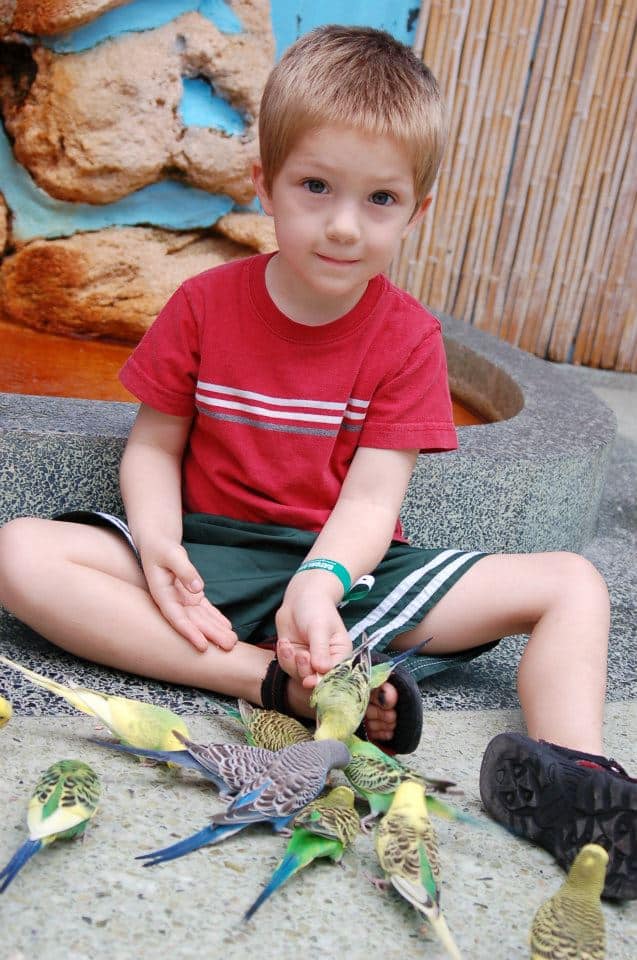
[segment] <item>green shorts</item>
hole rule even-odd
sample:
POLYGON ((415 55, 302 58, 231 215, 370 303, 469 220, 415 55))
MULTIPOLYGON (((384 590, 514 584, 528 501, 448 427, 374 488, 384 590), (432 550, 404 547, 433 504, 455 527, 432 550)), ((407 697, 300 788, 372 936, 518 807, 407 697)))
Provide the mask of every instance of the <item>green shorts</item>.
MULTIPOLYGON (((207 598, 228 617, 241 641, 258 644, 272 642, 276 637, 275 616, 289 581, 304 559, 316 538, 315 533, 282 526, 245 522, 207 514, 187 514, 183 520, 183 543, 191 560, 203 579, 207 598)), ((342 604, 339 611, 355 646, 365 633, 375 639, 374 648, 380 652, 387 648, 395 637, 416 627, 425 615, 484 554, 453 549, 425 549, 394 541, 381 562, 366 580, 372 586, 363 596, 342 604)), ((496 641, 456 654, 415 657, 405 663, 417 680, 479 655, 495 645, 496 641)), ((137 554, 135 545, 124 521, 112 515, 88 511, 61 514, 57 519, 107 526, 124 537, 137 554)))

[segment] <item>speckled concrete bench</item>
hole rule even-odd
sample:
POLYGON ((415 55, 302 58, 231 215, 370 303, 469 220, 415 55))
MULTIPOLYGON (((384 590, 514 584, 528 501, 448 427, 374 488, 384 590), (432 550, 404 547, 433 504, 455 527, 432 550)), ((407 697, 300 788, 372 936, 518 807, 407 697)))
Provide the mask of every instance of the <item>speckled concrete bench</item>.
MULTIPOLYGON (((588 388, 574 384, 555 367, 451 318, 444 320, 452 390, 457 397, 498 420, 485 425, 460 428, 459 452, 420 456, 404 506, 402 520, 414 543, 496 550, 580 549, 593 536, 608 455, 616 432, 613 414, 588 388)), ((0 522, 24 514, 47 516, 69 508, 97 508, 117 513, 122 509, 118 491, 117 468, 123 445, 135 414, 134 404, 0 394, 0 522)))

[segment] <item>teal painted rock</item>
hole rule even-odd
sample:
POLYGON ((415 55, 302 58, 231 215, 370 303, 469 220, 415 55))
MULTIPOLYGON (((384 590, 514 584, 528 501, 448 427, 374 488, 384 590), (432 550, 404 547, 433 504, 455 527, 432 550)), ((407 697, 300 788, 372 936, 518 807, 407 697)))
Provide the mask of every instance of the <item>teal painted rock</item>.
MULTIPOLYGON (((5 127, 13 142, 13 154, 37 187, 54 200, 103 206, 117 202, 148 185, 171 179, 199 190, 230 197, 233 202, 244 206, 254 199, 250 167, 256 150, 256 119, 261 92, 272 63, 274 46, 266 0, 258 0, 252 6, 253 22, 242 32, 226 33, 199 12, 189 12, 155 29, 123 33, 83 51, 62 56, 38 44, 31 49, 36 71, 27 96, 21 95, 27 76, 13 102, 5 108, 5 127)), ((149 204, 145 217, 132 222, 167 224, 155 217, 149 204)), ((2 182, 6 167, 0 173, 0 191, 7 193, 2 182)), ((23 69, 30 70, 27 57, 23 69)))

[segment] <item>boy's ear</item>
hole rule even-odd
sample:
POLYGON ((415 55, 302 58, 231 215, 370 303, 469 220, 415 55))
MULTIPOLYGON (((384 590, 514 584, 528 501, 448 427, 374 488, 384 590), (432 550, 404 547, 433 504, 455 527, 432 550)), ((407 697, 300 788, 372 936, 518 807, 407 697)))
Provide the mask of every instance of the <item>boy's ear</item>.
POLYGON ((424 199, 417 207, 403 232, 403 238, 409 233, 412 228, 422 221, 432 201, 432 195, 428 194, 424 199))
POLYGON ((273 214, 271 199, 265 185, 263 169, 260 161, 258 160, 253 163, 252 170, 252 179, 256 193, 264 212, 268 215, 273 214))

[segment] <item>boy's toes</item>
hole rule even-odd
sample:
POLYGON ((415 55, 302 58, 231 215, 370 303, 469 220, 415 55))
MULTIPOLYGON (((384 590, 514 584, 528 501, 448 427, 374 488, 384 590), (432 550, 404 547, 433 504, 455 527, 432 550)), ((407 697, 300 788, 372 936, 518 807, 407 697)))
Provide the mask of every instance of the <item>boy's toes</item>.
POLYGON ((397 700, 397 695, 393 685, 385 684, 378 690, 373 691, 365 716, 365 728, 370 739, 381 741, 390 741, 393 737, 397 719, 395 707, 397 700))
POLYGON ((382 684, 379 688, 372 691, 370 698, 370 706, 374 705, 386 710, 393 710, 397 703, 398 695, 394 686, 390 682, 382 684))

